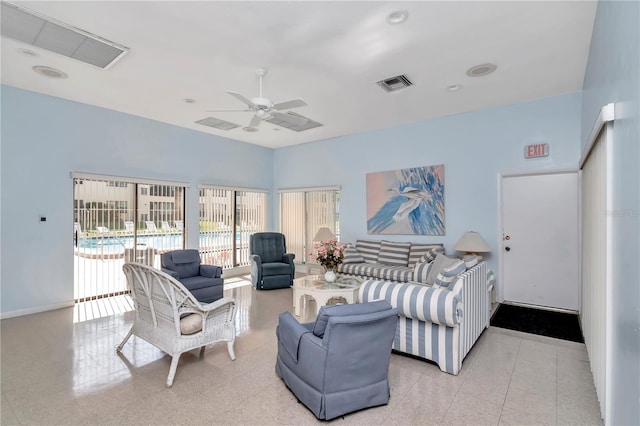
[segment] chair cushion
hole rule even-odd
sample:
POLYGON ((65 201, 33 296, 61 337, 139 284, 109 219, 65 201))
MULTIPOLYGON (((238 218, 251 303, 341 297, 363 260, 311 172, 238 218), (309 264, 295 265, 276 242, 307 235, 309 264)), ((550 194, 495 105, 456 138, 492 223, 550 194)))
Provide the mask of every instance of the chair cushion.
POLYGON ((262 272, 263 276, 284 275, 291 275, 292 269, 291 265, 286 263, 276 262, 269 263, 262 263, 262 272))
POLYGON ((184 250, 177 250, 164 253, 161 257, 162 263, 162 267, 172 270, 178 273, 180 279, 188 277, 198 276, 200 268, 200 256, 198 250, 194 249, 186 249, 184 250))
POLYGON ((186 316, 180 320, 180 326, 181 334, 186 335, 193 334, 202 330, 202 316, 198 314, 191 314, 186 316))
POLYGON ((365 261, 361 254, 359 253, 355 247, 346 247, 345 250, 343 261, 342 263, 345 264, 360 263, 364 263, 365 261))
POLYGON ((189 291, 191 291, 203 288, 221 285, 223 284, 223 278, 213 278, 201 276, 196 276, 178 279, 189 291))
POLYGON ((357 251, 361 254, 364 259, 366 263, 377 263, 378 255, 380 250, 381 242, 377 241, 357 240, 356 243, 356 247, 357 251))
POLYGON ((259 255, 262 263, 281 262, 286 251, 286 243, 284 234, 273 232, 262 232, 260 233, 254 233, 250 238, 250 253, 259 255))
POLYGON ((388 309, 392 309, 392 306, 386 301, 382 300, 378 301, 365 303, 323 306, 319 312, 312 331, 315 336, 322 338, 326 329, 330 317, 336 317, 366 314, 382 311, 388 309))
POLYGON ((378 263, 396 266, 402 266, 406 267, 408 263, 409 254, 411 246, 411 243, 407 242, 396 242, 386 241, 382 240, 380 250, 378 256, 378 263))

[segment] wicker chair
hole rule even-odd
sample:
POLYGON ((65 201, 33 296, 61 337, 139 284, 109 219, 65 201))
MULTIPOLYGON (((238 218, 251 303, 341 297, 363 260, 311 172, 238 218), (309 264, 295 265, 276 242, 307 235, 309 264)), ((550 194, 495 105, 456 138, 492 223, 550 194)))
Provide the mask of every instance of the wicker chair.
POLYGON ((208 304, 202 304, 179 282, 164 272, 139 263, 125 263, 123 268, 136 308, 134 323, 127 335, 115 349, 119 353, 132 334, 145 340, 170 355, 172 359, 167 382, 167 388, 172 386, 180 355, 185 352, 199 348, 201 358, 206 345, 221 341, 226 341, 229 354, 232 360, 236 360, 234 351, 235 329, 236 299, 227 297, 208 304))

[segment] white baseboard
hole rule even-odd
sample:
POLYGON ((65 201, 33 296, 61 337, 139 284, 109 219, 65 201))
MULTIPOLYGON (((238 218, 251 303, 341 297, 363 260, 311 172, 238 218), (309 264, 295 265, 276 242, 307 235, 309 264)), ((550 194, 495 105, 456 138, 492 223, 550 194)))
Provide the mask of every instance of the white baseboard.
POLYGON ((75 303, 72 299, 71 301, 63 302, 24 309, 12 311, 4 312, 0 313, 0 319, 5 319, 27 315, 60 309, 64 308, 73 307, 75 303))

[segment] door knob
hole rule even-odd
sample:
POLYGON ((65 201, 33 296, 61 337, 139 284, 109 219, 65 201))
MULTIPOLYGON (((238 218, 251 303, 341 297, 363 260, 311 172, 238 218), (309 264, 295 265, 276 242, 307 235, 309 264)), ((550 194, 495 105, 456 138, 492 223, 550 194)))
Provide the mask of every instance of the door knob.
POLYGON ((505 249, 505 251, 509 252, 511 250, 509 246, 506 246, 505 249))

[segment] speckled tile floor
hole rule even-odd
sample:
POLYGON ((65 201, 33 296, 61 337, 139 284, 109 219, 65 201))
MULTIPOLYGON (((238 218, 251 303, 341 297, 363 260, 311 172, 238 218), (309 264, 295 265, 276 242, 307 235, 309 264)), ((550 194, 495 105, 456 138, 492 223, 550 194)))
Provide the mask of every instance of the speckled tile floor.
MULTIPOLYGON (((301 425, 321 423, 293 396, 274 372, 277 347, 275 333, 278 314, 286 310, 292 311, 292 289, 257 291, 248 285, 225 290, 225 294, 239 298, 235 362, 230 360, 224 342, 208 347, 203 358, 198 358, 197 351, 182 355, 172 389, 164 387, 171 359, 151 345, 135 337, 129 340, 120 357, 113 350, 127 332, 133 317, 131 312, 78 323, 73 323, 73 307, 1 321, 1 425, 146 424, 228 424, 262 425, 275 424, 301 425)), ((336 424, 389 424, 408 425, 442 424, 475 425, 602 424, 594 386, 584 345, 504 330, 493 327, 485 331, 464 362, 460 376, 444 374, 433 364, 393 354, 389 371, 391 398, 388 405, 357 412, 329 422, 336 424)), ((314 302, 310 301, 303 311, 301 321, 312 321, 315 316, 314 302)))

